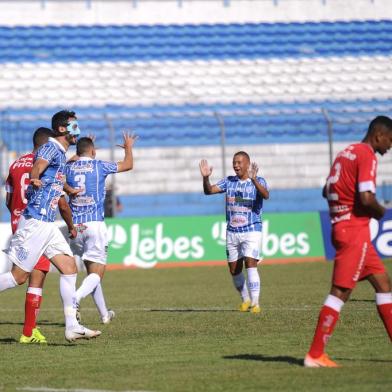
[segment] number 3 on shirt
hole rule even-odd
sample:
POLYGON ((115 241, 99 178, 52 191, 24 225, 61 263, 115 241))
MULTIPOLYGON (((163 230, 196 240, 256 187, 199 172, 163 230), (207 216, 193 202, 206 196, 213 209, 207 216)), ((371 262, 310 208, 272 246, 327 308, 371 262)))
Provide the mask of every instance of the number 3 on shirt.
POLYGON ((75 175, 74 180, 76 181, 78 188, 83 190, 77 194, 79 195, 83 195, 85 192, 86 187, 85 189, 86 176, 83 174, 78 174, 80 175, 75 175))
POLYGON ((338 161, 333 167, 332 170, 335 170, 335 174, 328 177, 326 184, 326 189, 327 199, 333 201, 337 201, 338 199, 338 194, 336 193, 331 193, 330 190, 330 185, 333 184, 337 183, 339 179, 341 171, 341 165, 338 161))

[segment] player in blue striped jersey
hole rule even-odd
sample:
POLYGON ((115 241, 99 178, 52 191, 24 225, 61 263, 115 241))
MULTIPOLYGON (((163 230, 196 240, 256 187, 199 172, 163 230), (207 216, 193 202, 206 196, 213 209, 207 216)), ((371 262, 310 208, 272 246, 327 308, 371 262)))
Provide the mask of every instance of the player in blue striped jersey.
POLYGON ((0 291, 24 283, 27 279, 41 255, 44 254, 60 272, 60 292, 64 307, 65 325, 65 336, 68 341, 99 336, 101 332, 88 329, 79 324, 76 318, 75 288, 76 280, 76 266, 71 249, 59 229, 54 222, 57 212, 58 202, 63 193, 63 188, 65 179, 64 170, 66 161, 65 154, 69 146, 76 143, 77 138, 80 133, 75 113, 68 111, 62 111, 55 114, 52 118, 52 128, 55 136, 49 139, 48 143, 41 146, 35 154, 34 161, 30 176, 30 184, 26 192, 27 206, 19 221, 17 230, 11 239, 7 252, 14 265, 11 272, 0 275, 0 291))
POLYGON ((257 265, 260 259, 262 224, 261 216, 262 212, 263 200, 269 198, 268 186, 264 178, 257 176, 258 168, 257 163, 251 163, 249 155, 243 150, 233 155, 233 168, 236 174, 235 176, 229 176, 221 180, 216 185, 211 185, 209 178, 212 173, 212 169, 206 160, 202 160, 199 165, 201 174, 203 178, 203 188, 206 195, 221 193, 226 193, 226 218, 227 222, 226 243, 226 250, 229 269, 232 276, 234 285, 241 295, 242 301, 240 311, 250 311, 254 313, 259 313, 260 277, 257 269, 257 265), (247 271, 248 286, 242 271, 244 263, 247 271))
POLYGON ((87 137, 79 139, 77 146, 77 153, 78 159, 67 163, 65 170, 66 180, 69 186, 80 191, 75 197, 71 197, 69 202, 72 212, 73 219, 78 232, 77 238, 71 241, 71 247, 75 254, 81 257, 86 267, 88 274, 76 292, 76 299, 78 306, 81 300, 91 293, 100 314, 102 322, 106 324, 110 322, 114 316, 114 312, 106 307, 101 284, 106 265, 108 243, 106 226, 104 222, 105 178, 110 174, 128 171, 133 168, 133 156, 132 149, 137 137, 124 133, 124 159, 119 162, 108 162, 95 159, 96 152, 93 140, 87 137))

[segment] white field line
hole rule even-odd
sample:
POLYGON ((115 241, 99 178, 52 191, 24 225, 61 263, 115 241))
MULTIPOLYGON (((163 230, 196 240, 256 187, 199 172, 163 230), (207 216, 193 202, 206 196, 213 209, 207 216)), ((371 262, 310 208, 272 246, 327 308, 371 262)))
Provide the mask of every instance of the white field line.
MULTIPOLYGON (((169 311, 176 312, 183 312, 187 311, 192 312, 203 312, 236 311, 236 308, 230 307, 213 307, 209 308, 187 307, 155 307, 151 308, 115 308, 116 312, 162 312, 169 311)), ((322 304, 318 305, 300 305, 292 307, 271 305, 267 306, 263 305, 260 306, 265 310, 293 311, 304 311, 316 309, 321 309, 322 304)), ((16 308, 1 308, 0 312, 21 312, 24 310, 22 308, 14 309, 16 308)), ((46 308, 42 310, 45 312, 59 312, 63 313, 63 309, 59 307, 60 308, 46 308)), ((356 309, 363 310, 368 310, 369 306, 373 306, 374 304, 369 302, 369 305, 365 305, 365 307, 362 303, 359 307, 357 303, 356 309)), ((82 307, 80 312, 97 312, 97 308, 88 308, 82 307)))
POLYGON ((20 391, 39 392, 152 392, 150 391, 133 390, 121 391, 108 390, 86 389, 78 389, 80 388, 72 389, 57 388, 43 387, 20 387, 15 389, 20 391))

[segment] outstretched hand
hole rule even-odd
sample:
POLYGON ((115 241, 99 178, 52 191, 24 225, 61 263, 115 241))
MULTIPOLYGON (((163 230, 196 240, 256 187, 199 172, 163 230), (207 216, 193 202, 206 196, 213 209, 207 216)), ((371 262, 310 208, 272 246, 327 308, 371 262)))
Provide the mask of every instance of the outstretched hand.
POLYGON ((249 169, 248 170, 248 174, 250 179, 256 179, 259 168, 258 165, 254 162, 252 162, 249 169))
POLYGON ((202 160, 201 160, 199 164, 200 172, 203 177, 209 177, 212 173, 212 166, 209 166, 208 161, 204 159, 202 160))
POLYGON ((134 144, 138 138, 138 136, 133 133, 131 135, 128 133, 127 132, 123 131, 123 137, 124 141, 123 145, 117 145, 117 146, 125 149, 129 149, 133 147, 134 144))

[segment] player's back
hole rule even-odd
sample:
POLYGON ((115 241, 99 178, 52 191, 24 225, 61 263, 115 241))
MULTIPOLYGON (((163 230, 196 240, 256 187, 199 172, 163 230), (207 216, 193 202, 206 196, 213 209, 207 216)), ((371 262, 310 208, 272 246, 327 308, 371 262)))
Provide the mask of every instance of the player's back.
POLYGON ((70 162, 66 165, 66 182, 73 188, 82 190, 74 197, 71 197, 69 203, 72 211, 74 223, 85 223, 91 221, 104 221, 104 203, 106 191, 105 188, 105 180, 108 174, 117 172, 117 164, 85 157, 81 157, 78 161, 70 162))
POLYGON ((26 195, 26 191, 30 181, 29 179, 31 170, 33 165, 34 155, 33 153, 29 153, 20 157, 10 165, 8 177, 6 181, 6 191, 12 195, 10 203, 11 211, 11 222, 13 233, 16 229, 17 225, 20 216, 26 207, 27 203, 26 195))
POLYGON ((334 162, 326 183, 326 194, 328 201, 332 224, 344 221, 349 221, 353 224, 367 224, 371 215, 363 208, 359 198, 359 192, 369 191, 375 193, 376 188, 375 184, 376 180, 377 160, 374 152, 371 146, 365 143, 357 143, 349 146, 338 154, 334 162))

